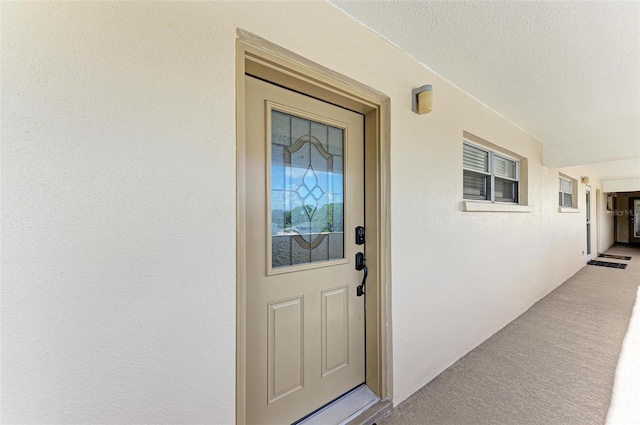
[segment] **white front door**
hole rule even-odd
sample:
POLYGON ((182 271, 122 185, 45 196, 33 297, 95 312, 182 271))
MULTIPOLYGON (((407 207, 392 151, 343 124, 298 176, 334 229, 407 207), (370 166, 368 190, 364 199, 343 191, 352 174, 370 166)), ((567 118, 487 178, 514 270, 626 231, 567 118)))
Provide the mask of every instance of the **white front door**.
POLYGON ((246 411, 247 423, 285 424, 296 421, 365 381, 364 322, 364 297, 357 296, 357 287, 362 279, 362 272, 355 270, 354 259, 358 251, 365 252, 364 245, 356 245, 355 226, 364 226, 364 120, 362 115, 250 77, 246 75, 246 264, 246 411))

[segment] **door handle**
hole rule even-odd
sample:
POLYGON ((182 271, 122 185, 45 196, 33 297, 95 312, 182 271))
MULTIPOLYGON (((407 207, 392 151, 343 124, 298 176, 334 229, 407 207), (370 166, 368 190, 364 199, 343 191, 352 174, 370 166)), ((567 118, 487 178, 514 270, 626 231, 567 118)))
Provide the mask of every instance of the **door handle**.
POLYGON ((355 269, 358 271, 362 270, 364 272, 363 277, 361 284, 357 288, 357 296, 359 297, 365 294, 365 287, 368 271, 366 264, 366 260, 362 252, 357 252, 355 260, 355 269))

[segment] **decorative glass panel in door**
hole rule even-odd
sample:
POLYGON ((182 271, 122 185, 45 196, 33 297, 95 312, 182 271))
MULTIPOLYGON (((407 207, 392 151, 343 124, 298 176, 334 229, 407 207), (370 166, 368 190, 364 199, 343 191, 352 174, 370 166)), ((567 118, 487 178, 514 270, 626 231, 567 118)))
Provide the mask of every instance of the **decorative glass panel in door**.
POLYGON ((278 111, 271 110, 271 121, 271 255, 273 268, 339 259, 344 259, 344 133, 343 129, 278 111))

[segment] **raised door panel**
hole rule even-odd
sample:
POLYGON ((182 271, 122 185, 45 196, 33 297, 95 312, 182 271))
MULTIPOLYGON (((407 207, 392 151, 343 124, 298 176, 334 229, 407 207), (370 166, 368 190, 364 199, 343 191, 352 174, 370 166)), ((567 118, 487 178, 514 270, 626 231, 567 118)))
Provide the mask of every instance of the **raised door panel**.
POLYGON ((344 287, 336 289, 322 292, 322 308, 321 312, 322 316, 322 342, 321 346, 322 352, 322 377, 325 377, 348 365, 349 361, 349 336, 348 287, 344 287))
POLYGON ((269 304, 268 313, 268 404, 272 403, 304 387, 304 354, 303 343, 304 339, 303 308, 303 297, 269 304))

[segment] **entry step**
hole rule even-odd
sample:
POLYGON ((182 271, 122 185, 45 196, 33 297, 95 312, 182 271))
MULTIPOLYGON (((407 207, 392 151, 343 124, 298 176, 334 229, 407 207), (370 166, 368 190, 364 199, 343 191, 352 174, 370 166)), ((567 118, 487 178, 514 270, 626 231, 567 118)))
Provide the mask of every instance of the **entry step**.
POLYGON ((365 385, 361 386, 344 395, 299 423, 296 425, 343 425, 348 423, 369 408, 377 403, 380 399, 374 392, 365 385))

